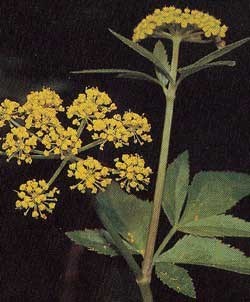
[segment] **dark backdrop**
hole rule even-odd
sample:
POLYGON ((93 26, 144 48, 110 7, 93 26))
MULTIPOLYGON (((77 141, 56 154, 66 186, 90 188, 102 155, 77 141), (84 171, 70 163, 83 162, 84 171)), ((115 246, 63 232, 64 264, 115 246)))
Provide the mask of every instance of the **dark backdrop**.
MULTIPOLYGON (((132 147, 134 151, 141 152, 154 170, 156 170, 164 110, 164 100, 160 89, 147 83, 129 80, 113 79, 109 76, 71 76, 68 71, 91 68, 109 67, 137 69, 152 73, 152 67, 145 59, 141 58, 123 45, 107 31, 109 27, 126 36, 131 36, 133 29, 141 19, 155 8, 166 5, 165 1, 78 0, 64 1, 10 1, 1 1, 0 8, 0 95, 1 99, 8 97, 22 102, 26 93, 33 89, 38 89, 45 85, 50 86, 58 91, 67 104, 88 86, 94 85, 108 92, 121 110, 130 108, 139 113, 145 112, 152 125, 153 143, 142 148, 132 147)), ((35 162, 32 167, 23 165, 18 168, 14 161, 7 164, 1 160, 0 179, 0 220, 0 253, 1 257, 0 274, 0 300, 4 302, 61 302, 58 297, 72 296, 64 301, 122 301, 139 301, 139 296, 131 275, 122 259, 111 259, 85 251, 72 250, 71 242, 64 235, 65 231, 87 227, 92 228, 100 225, 93 211, 89 198, 76 193, 69 192, 65 172, 56 183, 62 191, 55 213, 45 222, 35 221, 14 210, 15 198, 14 190, 25 180, 39 176, 48 179, 56 168, 56 163, 35 162), (67 278, 72 281, 65 284, 65 273, 70 253, 78 255, 78 263, 72 274, 68 274, 67 278)), ((249 70, 250 66, 249 45, 245 45, 227 56, 228 59, 237 59, 236 68, 221 68, 203 71, 189 78, 180 86, 177 96, 169 158, 171 162, 180 152, 188 149, 190 153, 192 175, 201 170, 231 170, 250 173, 249 102, 250 89, 249 70)), ((198 301, 206 302, 215 301, 250 301, 250 277, 206 268, 196 268, 189 266, 197 291, 198 301)), ((183 8, 187 6, 209 12, 224 21, 229 27, 227 42, 232 42, 250 35, 250 0, 200 1, 189 1, 168 1, 167 5, 174 4, 183 8)), ((180 60, 180 65, 190 63, 212 50, 214 46, 183 45, 180 60)), ((171 301, 192 301, 162 286, 159 281, 153 280, 156 302, 171 301)), ((250 199, 246 198, 234 208, 233 213, 250 221, 250 199)), ((225 242, 231 243, 250 256, 250 245, 248 239, 226 239, 225 242)), ((107 153, 95 155, 106 162, 110 148, 107 153)), ((141 197, 153 197, 153 184, 148 192, 141 197)), ((149 40, 143 43, 151 50, 155 41, 149 40)), ((166 223, 166 219, 162 216, 162 223, 166 223)), ((159 236, 166 234, 164 229, 159 236)))

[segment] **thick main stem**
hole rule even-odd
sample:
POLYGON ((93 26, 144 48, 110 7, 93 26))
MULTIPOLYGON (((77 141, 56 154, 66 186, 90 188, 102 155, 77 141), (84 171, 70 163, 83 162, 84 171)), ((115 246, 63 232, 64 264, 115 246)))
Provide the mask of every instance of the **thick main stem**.
POLYGON ((152 267, 155 244, 157 236, 159 223, 159 219, 161 210, 161 205, 164 187, 165 177, 168 158, 170 138, 175 96, 176 88, 176 80, 178 64, 179 50, 181 39, 177 36, 173 38, 173 50, 171 66, 171 76, 175 83, 170 83, 168 89, 164 89, 164 93, 166 97, 166 101, 167 105, 166 110, 163 130, 161 147, 158 168, 158 172, 156 181, 156 185, 154 197, 153 208, 149 230, 148 237, 142 269, 142 274, 145 279, 149 284, 151 280, 152 267))
POLYGON ((147 280, 139 279, 141 280, 137 280, 137 283, 139 287, 142 299, 143 299, 143 302, 153 302, 153 299, 152 292, 150 287, 150 283, 147 282, 147 280))

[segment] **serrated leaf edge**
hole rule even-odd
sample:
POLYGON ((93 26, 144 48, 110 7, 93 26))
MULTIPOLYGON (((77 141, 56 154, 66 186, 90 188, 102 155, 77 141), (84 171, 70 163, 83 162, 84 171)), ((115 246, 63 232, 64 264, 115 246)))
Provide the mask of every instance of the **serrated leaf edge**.
MULTIPOLYGON (((168 286, 170 288, 178 293, 180 293, 185 296, 188 296, 194 299, 196 299, 196 291, 194 285, 193 280, 189 274, 189 272, 187 270, 180 266, 173 263, 169 263, 173 265, 174 265, 179 268, 181 268, 186 271, 186 272, 190 278, 191 284, 192 282, 194 296, 190 296, 185 294, 180 291, 179 292, 177 287, 177 290, 171 287, 167 284, 164 281, 160 275, 161 274, 167 274, 167 272, 159 272, 158 268, 157 270, 157 264, 155 270, 156 275, 163 284, 168 286)), ((159 264, 164 262, 158 262, 159 264)))

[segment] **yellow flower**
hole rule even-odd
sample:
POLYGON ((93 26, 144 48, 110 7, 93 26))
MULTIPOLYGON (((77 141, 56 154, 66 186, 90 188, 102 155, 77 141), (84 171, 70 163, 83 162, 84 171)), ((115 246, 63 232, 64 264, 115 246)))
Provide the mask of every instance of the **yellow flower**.
POLYGON ((30 155, 31 151, 36 147, 37 143, 37 138, 34 134, 29 133, 25 127, 19 127, 17 128, 13 128, 12 127, 11 132, 7 133, 6 137, 4 138, 4 142, 2 145, 2 149, 5 150, 6 154, 8 157, 7 161, 8 161, 12 158, 16 156, 18 165, 20 165, 21 161, 25 161, 27 163, 31 164, 32 160, 32 159, 30 155))
POLYGON ((101 163, 92 157, 88 156, 87 159, 76 162, 69 165, 68 176, 71 177, 75 176, 75 179, 80 180, 77 184, 70 187, 72 190, 77 188, 80 192, 84 193, 88 189, 90 189, 92 193, 97 193, 98 189, 102 191, 110 184, 112 180, 108 177, 110 173, 110 169, 101 165, 101 163))
POLYGON ((0 108, 0 127, 3 127, 7 121, 9 121, 12 119, 16 119, 19 115, 18 113, 19 103, 6 99, 1 103, 0 108))
POLYGON ((86 122, 91 121, 95 119, 100 119, 105 118, 106 114, 116 109, 116 105, 112 101, 108 95, 108 94, 104 92, 100 92, 98 88, 86 88, 85 93, 79 94, 77 99, 74 100, 72 105, 67 108, 67 116, 70 120, 73 116, 74 118, 72 123, 75 125, 80 125, 80 120, 85 120, 86 122))
MULTIPOLYGON (((210 15, 197 10, 191 10, 187 8, 183 10, 183 11, 172 6, 170 7, 164 7, 160 10, 161 9, 156 9, 153 14, 149 15, 138 24, 134 31, 132 38, 134 42, 137 42, 151 36, 157 36, 157 33, 167 31, 171 34, 177 32, 184 37, 186 33, 190 34, 194 33, 198 34, 196 37, 197 40, 202 39, 201 38, 198 33, 201 32, 205 39, 210 37, 214 38, 218 37, 221 38, 225 38, 228 27, 224 25, 221 25, 221 21, 210 15)), ((194 35, 192 40, 195 41, 194 35)))
POLYGON ((77 135, 77 131, 73 128, 69 127, 66 129, 61 126, 56 126, 58 127, 50 127, 47 132, 41 139, 41 143, 45 146, 44 155, 48 157, 51 153, 56 155, 60 155, 61 159, 62 159, 67 155, 71 154, 75 155, 77 154, 82 142, 77 135))
POLYGON ((109 118, 93 120, 92 125, 88 125, 87 130, 95 132, 92 136, 93 140, 100 139, 104 140, 101 146, 101 150, 106 142, 113 142, 114 146, 117 148, 121 147, 125 145, 128 146, 129 144, 129 139, 133 137, 134 139, 134 143, 139 143, 142 145, 146 141, 151 143, 152 139, 148 132, 150 132, 151 127, 147 119, 142 115, 141 117, 140 115, 129 111, 130 112, 125 112, 122 116, 118 114, 114 115, 113 118, 109 118))
POLYGON ((48 192, 49 187, 45 180, 41 180, 37 181, 34 179, 28 181, 24 184, 20 185, 19 190, 20 190, 17 194, 19 199, 16 202, 16 208, 21 210, 25 210, 24 215, 26 216, 31 209, 32 213, 32 217, 35 218, 41 217, 43 219, 47 218, 46 212, 51 213, 55 207, 57 198, 53 197, 60 192, 56 187, 49 191, 48 192))
POLYGON ((128 146, 129 144, 129 138, 131 137, 131 133, 125 128, 121 120, 121 119, 120 115, 115 115, 114 118, 98 120, 94 120, 92 125, 88 125, 87 130, 95 132, 92 136, 93 140, 102 139, 103 143, 99 146, 102 150, 105 143, 106 142, 113 142, 113 143, 116 149, 125 145, 128 146))
POLYGON ((125 188, 126 191, 130 193, 131 188, 137 191, 145 189, 145 185, 148 185, 150 181, 149 175, 153 173, 150 167, 145 167, 145 163, 144 159, 137 154, 133 155, 134 154, 123 154, 121 160, 118 158, 115 159, 115 168, 112 172, 113 174, 118 176, 115 180, 120 182, 121 188, 125 188))
POLYGON ((149 133, 151 129, 151 125, 149 124, 147 118, 143 116, 145 115, 140 116, 139 114, 128 111, 130 112, 125 112, 122 118, 123 124, 126 129, 133 135, 134 139, 134 143, 135 143, 139 142, 142 146, 144 143, 144 141, 148 142, 152 142, 152 138, 151 137, 148 133, 149 133))
POLYGON ((62 105, 62 101, 58 94, 54 91, 49 88, 44 88, 40 91, 34 91, 27 95, 27 100, 25 104, 19 108, 19 112, 26 115, 25 122, 25 126, 28 130, 32 127, 36 128, 40 128, 45 131, 49 128, 47 127, 61 125, 56 115, 59 112, 65 111, 62 105))

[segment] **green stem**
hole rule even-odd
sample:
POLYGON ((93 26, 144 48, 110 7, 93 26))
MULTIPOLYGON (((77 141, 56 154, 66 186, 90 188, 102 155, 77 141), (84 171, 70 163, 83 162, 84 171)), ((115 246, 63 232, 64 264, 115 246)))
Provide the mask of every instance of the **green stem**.
POLYGON ((154 255, 154 260, 157 259, 164 249, 168 243, 175 234, 177 230, 176 227, 173 227, 169 232, 158 248, 154 255))
POLYGON ((84 146, 79 149, 79 153, 83 152, 94 147, 99 145, 103 143, 104 141, 105 140, 101 139, 99 140, 98 140, 88 144, 89 145, 84 146))
POLYGON ((49 156, 39 155, 31 155, 31 158, 37 160, 46 160, 59 159, 56 157, 49 156))
POLYGON ((50 185, 54 182, 61 172, 66 165, 69 159, 68 157, 64 159, 61 163, 57 169, 54 173, 52 177, 50 179, 48 183, 48 186, 52 186, 50 185))
POLYGON ((85 119, 83 120, 82 120, 79 127, 77 131, 77 136, 80 137, 85 126, 87 122, 85 119))
POLYGON ((43 151, 39 150, 35 150, 37 149, 31 151, 35 154, 43 155, 45 153, 43 151))
POLYGON ((143 302, 153 302, 153 297, 152 292, 150 286, 150 285, 147 281, 147 280, 140 279, 138 280, 137 281, 138 287, 139 287, 142 299, 143 302))
POLYGON ((166 109, 165 116, 160 154, 156 184, 155 192, 154 197, 153 208, 150 225, 149 227, 148 238, 146 247, 144 260, 142 266, 142 273, 145 279, 150 283, 151 279, 152 269, 154 250, 158 230, 161 207, 162 197, 164 188, 167 163, 169 150, 170 137, 172 121, 176 88, 176 81, 178 65, 179 50, 180 46, 181 38, 176 35, 173 39, 173 50, 171 66, 171 75, 174 81, 173 85, 170 82, 168 89, 163 89, 166 99, 167 105, 166 109))
POLYGON ((11 124, 18 128, 19 127, 23 127, 23 125, 21 125, 17 122, 15 120, 11 119, 10 122, 11 124))

